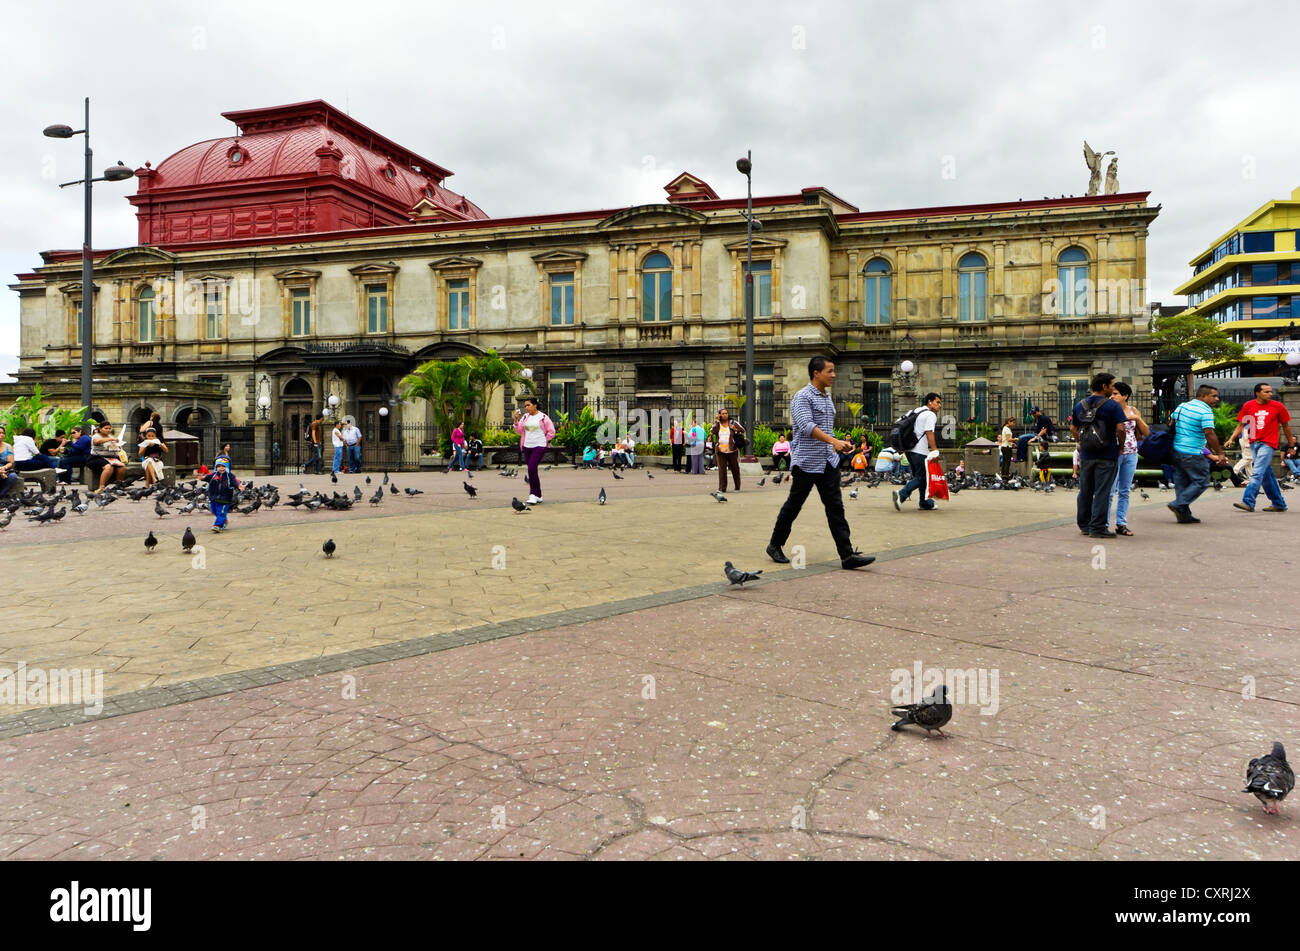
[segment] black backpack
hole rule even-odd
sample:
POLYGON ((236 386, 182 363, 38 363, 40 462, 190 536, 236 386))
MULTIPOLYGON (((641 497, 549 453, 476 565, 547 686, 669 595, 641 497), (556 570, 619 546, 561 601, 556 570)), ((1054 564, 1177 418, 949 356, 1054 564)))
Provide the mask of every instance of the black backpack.
POLYGON ((916 421, 925 408, 919 407, 894 422, 889 433, 889 444, 891 448, 900 453, 912 450, 919 440, 915 432, 916 421))
POLYGON ((1106 425, 1104 421, 1098 418, 1100 408, 1107 402, 1107 398, 1100 398, 1095 404, 1089 405, 1091 397, 1083 399, 1076 413, 1076 426, 1079 432, 1078 443, 1081 450, 1091 453, 1100 453, 1116 443, 1113 434, 1107 440, 1106 425))

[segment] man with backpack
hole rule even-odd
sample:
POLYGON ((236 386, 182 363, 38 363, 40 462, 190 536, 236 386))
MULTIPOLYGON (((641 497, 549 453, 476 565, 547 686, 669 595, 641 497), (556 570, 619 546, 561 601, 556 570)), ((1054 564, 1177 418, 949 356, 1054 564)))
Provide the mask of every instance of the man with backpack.
POLYGON ((1126 430, 1125 423, 1127 418, 1121 406, 1111 398, 1115 376, 1105 371, 1093 376, 1090 385, 1090 395, 1075 405, 1070 421, 1072 433, 1076 440, 1080 456, 1076 521, 1081 533, 1093 537, 1111 538, 1117 535, 1108 528, 1109 503, 1118 468, 1118 461, 1126 430))
POLYGON ((927 497, 928 472, 926 461, 928 453, 937 451, 935 431, 942 402, 939 393, 931 392, 926 394, 923 405, 911 411, 895 423, 890 432, 891 445, 898 451, 906 453, 911 477, 901 490, 894 490, 892 494, 893 505, 898 511, 914 489, 920 491, 919 506, 920 510, 932 510, 936 508, 935 502, 927 497))

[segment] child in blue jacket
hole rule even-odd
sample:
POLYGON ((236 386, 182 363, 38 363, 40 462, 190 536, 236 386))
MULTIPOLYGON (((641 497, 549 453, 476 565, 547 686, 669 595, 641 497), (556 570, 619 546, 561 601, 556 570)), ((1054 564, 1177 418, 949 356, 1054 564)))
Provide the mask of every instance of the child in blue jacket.
POLYGON ((213 473, 207 477, 209 506, 215 517, 213 532, 223 532, 227 523, 228 511, 241 484, 231 471, 228 457, 223 455, 216 458, 213 473))

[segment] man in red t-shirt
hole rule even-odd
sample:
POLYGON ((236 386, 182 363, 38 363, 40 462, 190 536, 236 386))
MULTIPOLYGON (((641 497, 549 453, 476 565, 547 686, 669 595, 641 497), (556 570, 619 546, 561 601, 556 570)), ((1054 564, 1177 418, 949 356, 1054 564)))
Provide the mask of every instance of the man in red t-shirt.
POLYGON ((1250 450, 1253 455, 1253 473, 1240 502, 1233 502, 1235 508, 1254 513, 1257 496, 1262 486, 1271 504, 1263 510, 1278 513, 1286 511, 1287 507, 1271 467, 1272 457, 1279 447, 1279 427, 1285 435, 1290 446, 1296 446, 1297 440, 1289 428, 1290 414, 1282 403, 1272 399, 1272 387, 1264 382, 1254 387, 1256 399, 1243 405, 1239 414, 1239 422, 1224 446, 1230 446, 1246 427, 1250 427, 1251 443, 1250 450))

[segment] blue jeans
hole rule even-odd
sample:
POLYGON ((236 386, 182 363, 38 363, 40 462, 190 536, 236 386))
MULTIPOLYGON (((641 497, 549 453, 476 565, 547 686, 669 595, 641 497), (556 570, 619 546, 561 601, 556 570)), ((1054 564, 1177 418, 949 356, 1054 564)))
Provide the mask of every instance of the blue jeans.
POLYGON ((1275 447, 1259 441, 1251 443, 1251 450, 1253 454, 1253 468, 1251 478, 1245 489, 1242 500, 1248 506, 1254 509, 1261 486, 1272 505, 1284 510, 1287 506, 1271 467, 1272 457, 1276 451, 1275 447))
POLYGON ((311 457, 302 470, 305 472, 314 466, 318 475, 321 473, 323 460, 321 446, 317 443, 312 443, 312 453, 311 457))
POLYGON ((359 473, 361 470, 361 445, 358 443, 347 446, 349 460, 348 464, 350 473, 359 473))
POLYGON ((211 502, 209 507, 215 518, 214 527, 225 527, 227 523, 227 519, 230 503, 211 502))
POLYGON ((1210 485, 1210 464, 1207 456, 1199 454, 1191 454, 1175 451, 1173 455, 1174 482, 1176 493, 1173 505, 1186 508, 1201 495, 1210 485))
POLYGON ((1118 494, 1118 503, 1115 509, 1116 516, 1114 524, 1127 526, 1126 520, 1130 502, 1130 490, 1137 467, 1138 457, 1136 453, 1120 455, 1114 488, 1112 492, 1112 499, 1118 494))
POLYGON ((0 497, 7 495, 15 489, 22 490, 22 481, 18 475, 13 473, 5 475, 0 475, 0 497))
POLYGON ((1300 476, 1300 458, 1295 459, 1283 459, 1284 464, 1294 476, 1300 476))
POLYGON ((933 509, 937 504, 933 501, 925 498, 925 487, 928 476, 925 455, 908 451, 907 456, 912 478, 899 491, 899 502, 905 501, 913 490, 918 490, 921 495, 918 506, 922 509, 933 509))
POLYGON ((453 444, 452 448, 453 452, 452 466, 463 469, 467 468, 467 453, 465 447, 453 444))
POLYGON ((343 452, 343 446, 337 446, 334 449, 332 472, 336 473, 340 470, 342 462, 343 452))

